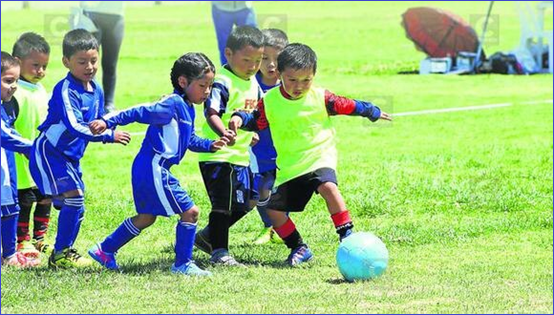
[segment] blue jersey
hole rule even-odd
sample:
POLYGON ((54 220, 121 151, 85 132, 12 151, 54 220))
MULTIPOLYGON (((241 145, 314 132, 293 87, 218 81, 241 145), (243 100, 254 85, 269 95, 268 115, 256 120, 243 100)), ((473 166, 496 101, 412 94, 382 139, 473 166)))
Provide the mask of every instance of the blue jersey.
POLYGON ((81 82, 68 73, 67 76, 56 85, 49 103, 48 113, 46 119, 38 128, 46 137, 55 150, 59 151, 68 159, 74 161, 79 161, 82 157, 89 141, 98 142, 114 142, 113 130, 110 129, 99 135, 93 135, 88 126, 89 122, 102 117, 104 102, 103 91, 96 81, 91 82, 93 89, 92 91, 86 91, 81 82))
POLYGON ((165 159, 172 165, 178 164, 184 156, 187 149, 196 152, 209 152, 213 141, 208 139, 201 138, 195 134, 194 122, 195 118, 195 111, 193 105, 186 102, 183 97, 175 92, 160 101, 150 106, 146 106, 134 107, 114 115, 108 115, 104 118, 109 128, 119 125, 125 125, 135 122, 149 124, 142 146, 141 151, 153 152, 165 159))
MULTIPOLYGON (((270 129, 267 128, 257 132, 259 137, 259 142, 251 148, 252 153, 251 158, 251 166, 252 172, 257 173, 263 173, 267 171, 271 171, 277 169, 276 162, 277 153, 274 147, 271 135, 270 129)), ((263 92, 266 93, 270 89, 276 86, 279 86, 280 84, 273 86, 268 86, 262 83, 261 72, 256 73, 256 78, 263 92)))
POLYGON ((30 150, 32 145, 31 141, 22 137, 12 128, 10 126, 13 122, 2 106, 1 109, 1 117, 0 121, 1 127, 1 198, 1 205, 4 206, 17 204, 17 181, 15 160, 14 156, 14 152, 26 154, 30 154, 30 150))
POLYGON ((160 101, 149 106, 141 106, 129 109, 117 114, 104 117, 108 127, 113 127, 117 125, 124 125, 134 122, 149 124, 142 146, 133 163, 132 172, 132 183, 135 206, 138 213, 166 216, 182 213, 195 206, 192 200, 180 185, 179 180, 168 171, 172 165, 178 164, 184 156, 187 149, 197 152, 210 152, 213 140, 205 139, 196 136, 194 128, 195 112, 192 104, 185 101, 184 97, 175 92, 160 101))

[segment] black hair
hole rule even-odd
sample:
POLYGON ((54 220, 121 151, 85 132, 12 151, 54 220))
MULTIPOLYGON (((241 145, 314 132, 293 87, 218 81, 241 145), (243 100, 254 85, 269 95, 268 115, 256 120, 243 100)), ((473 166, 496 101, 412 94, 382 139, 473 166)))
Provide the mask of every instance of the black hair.
POLYGON ((43 36, 33 32, 26 32, 21 35, 17 40, 14 45, 12 51, 12 55, 20 59, 26 58, 29 54, 33 52, 37 52, 49 55, 50 53, 50 47, 43 36))
POLYGON ((255 27, 251 26, 239 26, 234 29, 229 36, 226 44, 226 48, 229 48, 233 52, 240 50, 247 46, 251 46, 255 48, 259 48, 263 47, 264 37, 261 31, 255 27))
POLYGON ((89 32, 83 29, 76 29, 69 32, 64 36, 63 43, 63 56, 68 59, 72 56, 79 51, 99 50, 99 45, 97 39, 89 32))
POLYGON ((188 85, 194 80, 202 78, 207 73, 211 72, 215 73, 215 67, 211 60, 207 56, 202 53, 186 53, 175 61, 170 74, 172 84, 175 89, 183 93, 183 89, 179 86, 178 77, 183 76, 187 79, 188 85))
POLYGON ((14 67, 19 67, 20 65, 19 61, 14 57, 8 53, 4 51, 1 51, 1 73, 3 73, 7 70, 14 67))
POLYGON ((294 43, 286 46, 283 50, 278 56, 277 63, 278 71, 282 73, 286 68, 291 68, 296 70, 303 69, 312 69, 314 74, 316 73, 317 65, 317 57, 315 52, 308 46, 303 44, 298 43, 294 43))
POLYGON ((265 29, 261 31, 264 37, 263 40, 263 46, 266 47, 272 47, 281 50, 283 49, 289 44, 287 34, 281 30, 277 29, 265 29))

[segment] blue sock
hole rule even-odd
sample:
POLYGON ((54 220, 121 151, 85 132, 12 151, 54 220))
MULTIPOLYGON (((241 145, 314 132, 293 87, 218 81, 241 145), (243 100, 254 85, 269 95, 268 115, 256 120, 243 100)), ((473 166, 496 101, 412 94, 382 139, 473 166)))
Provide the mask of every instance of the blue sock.
POLYGON ((126 218, 121 225, 100 244, 103 251, 110 253, 114 253, 118 251, 122 247, 131 240, 140 234, 141 231, 133 224, 131 218, 126 218))
POLYGON ((267 228, 272 226, 272 223, 267 213, 267 206, 269 199, 263 201, 261 200, 259 201, 257 205, 257 210, 263 223, 264 223, 264 227, 266 227, 267 228))
POLYGON ((83 219, 84 221, 84 217, 85 211, 84 206, 82 206, 78 211, 78 219, 75 225, 75 227, 71 241, 70 246, 72 248, 76 240, 80 230, 83 219))
POLYGON ((7 258, 14 255, 16 251, 17 230, 18 214, 17 214, 6 217, 2 217, 1 222, 2 249, 2 257, 7 258))
POLYGON ((54 249, 57 254, 67 248, 71 247, 77 236, 80 225, 79 221, 84 210, 84 199, 83 195, 78 197, 67 198, 64 200, 64 204, 60 212, 58 222, 58 229, 54 249))
POLYGON ((182 265, 191 261, 196 230, 197 224, 193 223, 178 221, 176 228, 176 240, 175 251, 176 255, 175 266, 178 267, 182 265))

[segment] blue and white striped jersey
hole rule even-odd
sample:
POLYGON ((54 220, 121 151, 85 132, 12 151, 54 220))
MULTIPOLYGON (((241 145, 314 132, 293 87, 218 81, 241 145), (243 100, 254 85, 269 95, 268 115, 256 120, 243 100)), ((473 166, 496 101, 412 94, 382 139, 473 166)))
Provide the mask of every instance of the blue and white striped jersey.
POLYGON ((1 136, 0 149, 1 161, 1 206, 17 204, 17 183, 16 168, 14 156, 14 152, 29 154, 32 145, 31 141, 20 136, 13 128, 9 127, 9 116, 5 111, 3 106, 1 106, 1 117, 0 121, 1 127, 1 136))
POLYGON ((90 141, 97 142, 114 142, 114 137, 113 130, 110 129, 99 135, 93 135, 88 126, 89 122, 101 118, 103 114, 104 100, 103 92, 97 81, 92 81, 93 91, 86 91, 81 82, 68 73, 67 76, 56 85, 49 103, 48 113, 46 119, 38 128, 41 132, 45 134, 48 140, 57 150, 61 152, 70 160, 77 161, 81 159, 87 146, 90 141))
POLYGON ((176 91, 153 105, 133 107, 116 114, 110 114, 103 118, 106 122, 108 128, 112 128, 118 125, 126 125, 135 122, 149 124, 142 146, 141 151, 154 152, 168 161, 170 165, 179 164, 188 149, 195 152, 209 152, 213 141, 209 139, 205 139, 196 135, 194 126, 195 112, 193 105, 186 101, 182 95, 176 91))

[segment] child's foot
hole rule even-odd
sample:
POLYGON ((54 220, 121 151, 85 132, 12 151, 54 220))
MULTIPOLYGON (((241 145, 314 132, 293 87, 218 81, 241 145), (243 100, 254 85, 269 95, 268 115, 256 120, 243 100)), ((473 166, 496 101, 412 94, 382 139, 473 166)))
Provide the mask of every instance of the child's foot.
POLYGON ((58 253, 53 252, 50 257, 48 262, 50 267, 55 268, 76 268, 87 267, 92 265, 92 261, 89 259, 83 257, 78 253, 76 249, 72 248, 65 248, 62 252, 58 253))
POLYGON ((6 258, 2 258, 2 266, 9 266, 21 268, 29 268, 38 266, 40 263, 40 259, 37 259, 29 258, 25 256, 20 252, 16 252, 15 254, 10 257, 6 258))
POLYGON ((205 228, 196 233, 194 245, 199 249, 204 252, 208 254, 211 254, 212 250, 212 245, 211 245, 208 233, 206 232, 206 228, 205 228))
POLYGON ((40 254, 40 253, 33 245, 30 241, 23 241, 17 244, 17 251, 27 258, 31 258, 34 259, 39 258, 40 254))
POLYGON ((53 246, 49 244, 42 240, 38 241, 37 240, 33 240, 32 243, 36 250, 48 256, 50 256, 51 255, 53 250, 53 246))
POLYGON ((227 250, 223 249, 220 249, 215 251, 212 255, 210 259, 210 262, 217 265, 228 266, 244 267, 246 266, 236 261, 235 258, 230 255, 229 254, 227 250))
POLYGON ((118 270, 119 268, 115 258, 115 253, 109 253, 102 250, 100 244, 96 244, 88 250, 88 254, 96 261, 106 268, 110 270, 118 270))
POLYGON ((270 242, 271 241, 272 227, 264 227, 260 232, 256 238, 256 239, 254 242, 255 245, 262 245, 270 242))
POLYGON ((313 257, 313 255, 311 251, 308 247, 308 246, 304 244, 292 250, 286 261, 290 266, 297 266, 303 263, 310 261, 313 257))
POLYGON ((207 277, 212 276, 212 272, 205 270, 203 270, 197 266, 194 262, 195 261, 190 261, 189 263, 183 264, 177 267, 174 263, 171 267, 171 272, 177 274, 181 274, 189 276, 197 276, 202 277, 206 276, 207 277))

